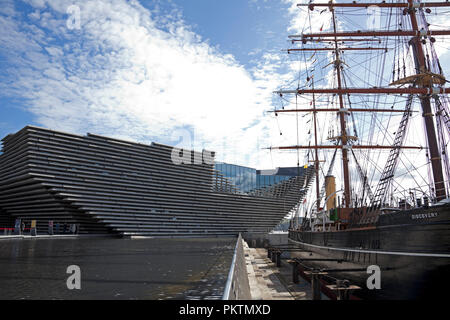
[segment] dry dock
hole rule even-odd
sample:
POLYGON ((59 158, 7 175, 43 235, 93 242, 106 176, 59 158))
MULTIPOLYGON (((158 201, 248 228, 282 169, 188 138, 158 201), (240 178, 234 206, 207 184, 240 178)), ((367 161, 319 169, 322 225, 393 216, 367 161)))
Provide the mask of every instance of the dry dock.
MULTIPOLYGON (((293 283, 292 278, 292 266, 285 260, 281 260, 281 267, 276 267, 276 264, 267 257, 267 250, 262 248, 250 248, 246 242, 244 242, 244 252, 252 300, 312 300, 312 291, 310 283, 301 278, 298 284, 293 283)), ((322 299, 329 299, 322 294, 322 299)))

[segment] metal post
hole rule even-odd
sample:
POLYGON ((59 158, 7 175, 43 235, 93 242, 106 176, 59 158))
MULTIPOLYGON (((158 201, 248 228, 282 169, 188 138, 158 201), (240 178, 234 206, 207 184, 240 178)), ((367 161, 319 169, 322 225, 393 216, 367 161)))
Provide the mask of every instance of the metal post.
POLYGON ((343 290, 338 290, 337 300, 349 300, 349 294, 348 285, 346 280, 337 280, 336 282, 336 286, 339 288, 346 288, 343 290))
POLYGON ((298 262, 294 262, 293 264, 292 262, 293 272, 293 283, 298 284, 299 282, 299 269, 298 271, 299 266, 298 262))
POLYGON ((311 280, 312 290, 313 300, 321 300, 321 291, 320 274, 317 272, 312 272, 311 275, 311 280))
POLYGON ((272 250, 271 253, 271 261, 274 262, 275 262, 276 257, 276 253, 275 250, 272 250))
POLYGON ((281 267, 281 253, 282 252, 278 251, 276 253, 276 265, 277 267, 281 267))

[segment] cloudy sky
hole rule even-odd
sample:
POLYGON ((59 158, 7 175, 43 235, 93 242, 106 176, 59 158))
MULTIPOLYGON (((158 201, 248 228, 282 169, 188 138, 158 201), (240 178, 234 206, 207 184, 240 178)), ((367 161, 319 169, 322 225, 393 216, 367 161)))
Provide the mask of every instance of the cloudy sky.
POLYGON ((151 0, 132 1, 120 0, 85 1, 61 0, 3 0, 0 9, 0 66, 2 70, 0 77, 0 135, 4 136, 28 124, 81 134, 88 132, 148 143, 152 141, 174 144, 181 142, 199 148, 217 149, 219 158, 238 161, 242 164, 258 164, 254 154, 265 146, 273 123, 264 113, 271 108, 272 91, 278 87, 284 66, 280 62, 280 50, 287 47, 287 30, 292 17, 291 2, 243 0, 224 1, 194 0, 159 1, 151 0))
MULTIPOLYGON (((294 76, 298 73, 299 59, 280 51, 290 47, 287 35, 300 32, 305 25, 305 12, 296 8, 297 0, 70 0, 1 0, 0 19, 0 137, 16 131, 28 124, 79 134, 93 133, 147 143, 154 141, 174 145, 178 144, 217 151, 218 160, 262 168, 296 165, 295 155, 288 156, 263 150, 264 147, 295 144, 296 136, 295 117, 280 121, 269 111, 278 106, 272 92, 280 88, 294 88, 298 85, 294 76)), ((313 31, 329 29, 329 16, 316 14, 313 18, 313 31)), ((310 133, 310 117, 300 119, 301 133, 310 133)))

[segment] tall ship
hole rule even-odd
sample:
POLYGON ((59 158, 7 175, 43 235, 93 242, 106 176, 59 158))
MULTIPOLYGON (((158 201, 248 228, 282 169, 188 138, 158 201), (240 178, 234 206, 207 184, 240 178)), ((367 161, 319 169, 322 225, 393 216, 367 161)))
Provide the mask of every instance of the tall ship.
POLYGON ((303 205, 293 217, 289 233, 289 244, 296 249, 290 253, 307 269, 326 274, 322 279, 323 288, 334 279, 344 279, 361 288, 352 293, 354 298, 387 299, 443 298, 442 293, 450 283, 450 211, 449 186, 450 170, 448 152, 450 137, 449 89, 438 54, 448 52, 448 38, 450 31, 443 26, 450 11, 450 2, 422 2, 409 0, 405 1, 362 2, 356 1, 305 2, 297 4, 303 15, 301 33, 289 36, 292 47, 287 51, 299 62, 298 87, 276 90, 282 106, 273 111, 278 118, 290 115, 297 118, 297 134, 301 136, 298 122, 308 120, 310 137, 304 144, 270 147, 278 152, 304 152, 315 168, 315 184, 303 205), (370 274, 370 265, 379 268, 380 282, 376 287, 368 285, 370 274))

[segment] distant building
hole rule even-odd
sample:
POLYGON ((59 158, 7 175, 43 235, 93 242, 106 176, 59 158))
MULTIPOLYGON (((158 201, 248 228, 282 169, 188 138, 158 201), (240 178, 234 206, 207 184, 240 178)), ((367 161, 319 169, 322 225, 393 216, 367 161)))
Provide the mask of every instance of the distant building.
POLYGON ((238 191, 245 193, 275 185, 279 183, 290 179, 296 176, 300 176, 304 174, 304 167, 298 168, 299 167, 290 168, 278 168, 274 170, 258 170, 251 168, 219 162, 215 164, 215 169, 221 172, 225 178, 228 178, 236 187, 238 191))

